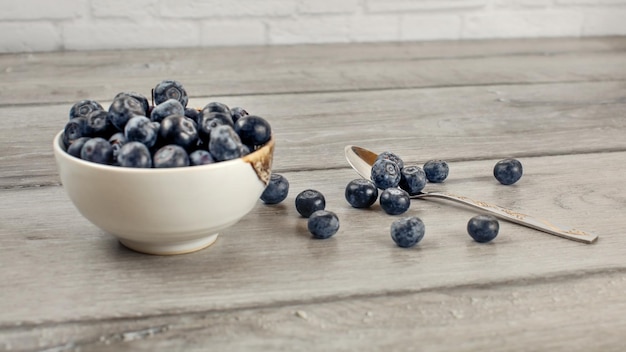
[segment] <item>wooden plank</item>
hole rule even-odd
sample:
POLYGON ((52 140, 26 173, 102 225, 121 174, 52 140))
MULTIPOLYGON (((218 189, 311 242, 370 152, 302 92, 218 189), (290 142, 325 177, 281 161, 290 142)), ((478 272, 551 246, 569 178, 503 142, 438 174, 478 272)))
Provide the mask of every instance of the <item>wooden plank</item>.
POLYGON ((288 46, 280 47, 221 48, 99 52, 74 52, 0 56, 0 106, 5 105, 60 102, 68 103, 88 97, 100 100, 110 99, 121 90, 135 90, 148 95, 151 88, 162 79, 177 79, 183 82, 191 95, 197 97, 213 96, 335 91, 473 85, 626 79, 624 64, 626 38, 611 39, 468 42, 288 46))
POLYGON ((0 348, 7 350, 36 350, 53 349, 57 351, 74 350, 107 351, 206 350, 208 345, 213 350, 257 351, 261 350, 288 351, 310 350, 314 345, 316 350, 370 351, 393 350, 464 351, 528 351, 543 350, 580 351, 622 351, 626 320, 614 318, 626 315, 626 303, 623 298, 626 287, 626 277, 623 270, 594 275, 538 278, 514 283, 507 282, 459 287, 442 287, 416 293, 353 298, 319 302, 168 316, 69 323, 32 327, 18 327, 0 330, 0 348))
POLYGON ((488 246, 474 243, 466 233, 465 226, 473 211, 441 202, 415 201, 407 215, 420 216, 426 224, 427 233, 422 243, 414 249, 404 250, 395 246, 389 236, 389 225, 396 217, 385 215, 377 205, 368 211, 350 208, 343 197, 344 184, 357 176, 351 169, 286 172, 292 186, 289 198, 278 206, 258 206, 237 225, 225 231, 214 246, 194 254, 170 257, 147 256, 124 249, 110 236, 87 223, 72 206, 61 187, 3 190, 0 208, 0 268, 0 304, 0 329, 18 326, 30 327, 45 324, 202 312, 327 301, 372 295, 409 294, 440 287, 454 287, 575 274, 582 275, 623 269, 626 250, 622 212, 626 204, 626 188, 617 187, 625 170, 625 152, 522 159, 526 174, 518 184, 508 187, 497 184, 490 173, 495 160, 452 162, 450 178, 437 188, 508 207, 601 234, 597 244, 587 245, 565 240, 507 223, 502 223, 500 236, 488 246), (326 195, 328 209, 336 212, 341 220, 340 232, 329 241, 313 241, 306 231, 306 220, 298 216, 293 205, 296 194, 306 188, 316 188, 326 195))
MULTIPOLYGON (((216 97, 212 99, 192 99, 192 106, 202 106, 213 100, 246 107, 250 111, 265 117, 272 123, 277 139, 275 166, 277 171, 346 167, 342 148, 347 144, 357 144, 377 151, 394 150, 411 160, 423 162, 432 158, 464 160, 504 157, 580 153, 625 150, 626 120, 619 118, 626 107, 626 82, 589 82, 560 84, 438 88, 382 91, 229 97, 216 97)), ((53 135, 64 126, 70 104, 45 106, 0 108, 0 114, 3 118, 3 132, 0 136, 0 188, 59 184, 51 146, 53 135)))

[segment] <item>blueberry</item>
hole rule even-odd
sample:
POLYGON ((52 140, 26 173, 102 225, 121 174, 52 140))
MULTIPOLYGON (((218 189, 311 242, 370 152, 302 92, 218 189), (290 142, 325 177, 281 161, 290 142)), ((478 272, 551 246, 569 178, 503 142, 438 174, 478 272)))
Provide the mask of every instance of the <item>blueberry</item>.
POLYGON ((242 143, 252 146, 258 146, 263 145, 269 141, 271 137, 271 128, 269 123, 264 118, 253 115, 248 115, 239 119, 234 126, 241 139, 242 143))
POLYGON ((90 113, 86 116, 86 120, 88 129, 91 135, 95 136, 104 137, 109 137, 114 130, 114 129, 108 117, 108 113, 103 110, 95 110, 90 113))
POLYGON ((110 143, 106 140, 100 137, 97 137, 87 140, 81 149, 81 159, 97 163, 104 164, 111 164, 113 157, 113 149, 110 143))
POLYGON ((186 107, 188 102, 188 96, 186 91, 181 83, 177 81, 173 80, 165 80, 157 84, 153 92, 154 96, 155 104, 158 105, 170 99, 174 99, 179 101, 183 107, 186 107))
POLYGON ((287 179, 283 176, 272 172, 270 180, 260 198, 265 204, 277 204, 285 200, 288 194, 289 190, 289 183, 287 179))
MULTIPOLYGON (((231 111, 227 105, 222 103, 216 102, 212 102, 208 104, 202 109, 205 113, 216 112, 224 113, 230 115, 231 115, 231 111)), ((232 122, 232 117, 231 120, 232 122)))
POLYGON ((219 125, 211 130, 210 138, 208 148, 209 151, 217 161, 224 161, 238 158, 242 156, 241 143, 239 136, 236 133, 233 128, 228 125, 219 125))
POLYGON ((494 217, 490 215, 477 215, 470 219, 467 225, 467 229, 468 233, 475 241, 480 243, 484 243, 488 242, 492 240, 497 236, 499 229, 499 224, 498 220, 494 217))
POLYGON ((423 169, 425 173, 428 180, 433 183, 440 183, 444 181, 448 177, 449 171, 449 167, 446 161, 440 160, 429 160, 424 164, 423 169))
POLYGON ((152 121, 160 122, 168 116, 173 115, 177 115, 184 116, 185 112, 185 109, 179 101, 174 99, 170 99, 154 107, 151 112, 150 117, 152 121))
POLYGON ((326 239, 336 234, 339 228, 339 220, 336 214, 332 212, 324 210, 316 210, 309 218, 307 224, 308 229, 314 238, 319 239, 326 239))
POLYGON ((131 118, 126 125, 124 129, 124 134, 128 142, 134 141, 143 143, 149 148, 155 145, 157 140, 159 131, 151 120, 144 116, 137 115, 131 118))
POLYGON ((114 98, 114 100, 122 96, 129 96, 136 99, 141 105, 144 112, 143 115, 148 116, 149 116, 150 105, 148 99, 143 95, 139 93, 132 91, 128 91, 124 92, 121 92, 117 94, 114 98))
POLYGON ((182 167, 189 166, 190 162, 189 157, 185 149, 177 145, 171 144, 163 147, 159 149, 154 153, 153 158, 153 164, 155 168, 167 168, 182 167))
POLYGON ((91 133, 89 133, 89 128, 85 117, 76 117, 67 122, 64 128, 63 141, 66 147, 68 147, 74 141, 82 137, 91 137, 91 133))
POLYGON ((197 144, 198 134, 195 122, 192 120, 182 115, 172 115, 165 118, 161 123, 159 133, 164 142, 168 144, 176 144, 188 150, 197 144))
POLYGON ((248 115, 248 112, 242 108, 240 107, 234 107, 230 109, 231 111, 231 116, 234 124, 235 123, 236 123, 238 119, 239 119, 244 116, 248 115))
POLYGON ((121 148, 127 141, 127 140, 123 132, 118 132, 114 134, 108 139, 108 140, 111 145, 112 145, 113 151, 113 163, 116 163, 117 159, 117 156, 121 148))
POLYGON ((123 167, 146 168, 152 168, 152 158, 150 152, 148 148, 145 144, 139 142, 131 141, 122 146, 119 152, 117 159, 118 164, 123 167))
POLYGON ((495 164, 493 172, 495 177, 501 184, 506 185, 511 185, 517 182, 522 176, 523 170, 521 162, 516 159, 509 158, 499 161, 495 164))
POLYGON ((409 209, 410 205, 410 199, 409 194, 405 191, 401 189, 397 188, 388 188, 383 190, 380 196, 379 202, 381 207, 387 214, 392 215, 397 215, 401 214, 405 212, 409 209))
POLYGON ((321 192, 312 189, 308 189, 301 192, 296 196, 295 203, 296 209, 300 215, 306 218, 310 217, 313 212, 320 210, 324 210, 326 205, 324 196, 321 192))
POLYGON ((108 115, 110 121, 119 131, 123 131, 126 124, 131 118, 137 115, 141 115, 145 116, 145 112, 141 103, 136 99, 127 95, 123 95, 113 100, 113 101, 109 108, 108 115))
POLYGON ((345 197, 347 201, 352 207, 357 208, 367 208, 374 204, 378 197, 378 190, 376 186, 370 181, 365 179, 356 179, 348 183, 345 190, 345 197))
POLYGON ((409 193, 409 195, 415 195, 420 193, 424 188, 427 182, 426 174, 423 169, 417 166, 405 166, 401 171, 401 179, 399 185, 400 187, 409 193))
POLYGON ((210 164, 215 163, 215 161, 211 154, 208 151, 204 150, 196 150, 189 154, 190 164, 190 165, 194 166, 210 164))
POLYGON ((372 165, 371 174, 371 179, 376 186, 381 189, 386 189, 391 187, 395 187, 399 184, 401 177, 400 170, 398 166, 395 162, 385 159, 379 159, 372 165))
POLYGON ((70 120, 77 117, 87 117, 91 112, 99 110, 104 110, 102 106, 97 101, 91 100, 81 100, 72 106, 69 112, 69 118, 70 120))
POLYGON ((417 217, 413 216, 396 220, 391 224, 390 231, 391 237, 396 244, 400 247, 409 248, 415 245, 423 239, 425 232, 425 224, 417 217))
POLYGON ((400 169, 401 171, 404 167, 404 163, 402 159, 397 155, 391 152, 387 151, 381 153, 377 156, 376 160, 384 159, 392 161, 396 163, 400 169))
POLYGON ((184 116, 189 118, 196 122, 197 124, 199 123, 199 119, 200 111, 194 108, 185 108, 184 111, 184 116))
POLYGON ((81 152, 82 148, 86 142, 90 139, 92 138, 88 137, 82 137, 75 140, 71 143, 67 149, 67 152, 71 155, 78 158, 81 158, 81 152))
POLYGON ((205 114, 201 113, 198 117, 198 131, 199 137, 204 143, 208 143, 210 139, 211 130, 218 126, 223 125, 231 125, 226 122, 218 115, 224 115, 221 113, 209 113, 205 114))

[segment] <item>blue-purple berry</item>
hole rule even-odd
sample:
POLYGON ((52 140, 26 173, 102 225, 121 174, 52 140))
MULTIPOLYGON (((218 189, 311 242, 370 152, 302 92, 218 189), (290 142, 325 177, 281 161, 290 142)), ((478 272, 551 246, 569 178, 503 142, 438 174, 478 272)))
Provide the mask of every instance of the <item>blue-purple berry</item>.
POLYGON ((215 163, 215 161, 213 157, 208 151, 198 149, 200 150, 196 150, 189 154, 190 164, 191 166, 195 166, 204 165, 215 163))
POLYGON ((384 159, 392 161, 396 163, 400 169, 401 171, 404 167, 404 162, 399 156, 394 153, 387 151, 381 153, 377 156, 376 160, 384 159))
POLYGON ((427 182, 426 174, 423 169, 417 166, 405 166, 401 171, 401 179, 399 185, 399 187, 406 191, 411 195, 416 195, 420 193, 424 189, 427 182))
POLYGON ((521 179, 523 173, 523 169, 522 165, 520 161, 516 159, 509 158, 497 162, 494 167, 493 173, 495 178, 503 185, 511 185, 515 183, 521 179))
POLYGON ((82 100, 76 103, 70 108, 69 115, 69 119, 80 117, 87 117, 91 112, 99 110, 104 110, 100 103, 94 100, 86 99, 88 100, 82 100))
POLYGON ((154 107, 151 112, 150 117, 151 120, 157 122, 162 122, 162 120, 171 115, 177 115, 184 116, 185 112, 185 109, 179 101, 175 99, 170 99, 154 107))
POLYGON ((319 239, 326 239, 331 237, 337 233, 339 228, 339 220, 336 214, 330 211, 324 210, 318 210, 313 213, 309 216, 307 223, 307 228, 314 238, 319 239))
POLYGON ((349 182, 346 187, 344 194, 347 201, 352 207, 357 208, 367 208, 371 206, 375 203, 378 198, 378 188, 371 181, 364 179, 356 179, 349 182))
POLYGON ((381 192, 379 202, 381 207, 387 214, 392 215, 398 215, 404 213, 409 209, 410 205, 410 199, 409 194, 405 191, 399 188, 387 188, 381 192))
POLYGON ((390 160, 386 159, 379 159, 374 162, 371 171, 371 181, 375 184, 377 188, 384 189, 395 187, 399 184, 401 177, 400 169, 398 165, 394 162, 390 160))
POLYGON ((478 215, 473 217, 468 221, 467 228, 468 233, 476 242, 483 243, 489 242, 496 238, 498 234, 499 230, 499 223, 497 219, 493 216, 489 215, 478 215))
POLYGON ((123 131, 125 126, 130 119, 135 116, 145 116, 145 112, 141 103, 136 99, 128 95, 122 95, 115 99, 114 99, 108 111, 108 118, 118 131, 123 131))
POLYGON ((180 146, 171 144, 162 147, 155 152, 153 156, 153 164, 155 168, 170 168, 190 166, 190 162, 189 157, 185 149, 180 146))
POLYGON ((242 156, 241 140, 232 127, 228 125, 219 125, 211 130, 210 138, 208 148, 209 151, 217 161, 224 161, 238 158, 242 156))
POLYGON ((188 95, 185 89, 181 83, 175 80, 164 80, 157 84, 154 90, 154 99, 156 106, 170 99, 174 99, 179 101, 183 107, 186 107, 188 103, 188 95))
POLYGON ((129 142, 141 142, 149 148, 153 147, 156 143, 158 136, 159 129, 148 117, 136 115, 130 119, 125 126, 124 131, 125 138, 129 142))
POLYGON ((67 152, 71 155, 78 158, 81 158, 81 152, 82 148, 86 142, 90 139, 92 138, 88 137, 82 137, 75 140, 71 143, 67 149, 67 152))
POLYGON ((312 189, 308 189, 301 192, 296 196, 295 203, 296 209, 301 216, 307 218, 311 216, 314 212, 320 210, 324 210, 326 203, 324 195, 320 192, 312 189))
POLYGON ((398 246, 404 248, 409 248, 414 246, 423 239, 425 232, 425 226, 422 220, 417 217, 413 216, 396 220, 391 224, 390 231, 391 237, 398 246))
POLYGON ((276 204, 280 203, 285 200, 288 195, 289 191, 289 182, 282 174, 272 173, 269 181, 265 189, 260 198, 265 204, 276 204))
POLYGON ((263 145, 268 142, 271 138, 272 133, 270 124, 264 118, 254 115, 248 115, 238 119, 234 126, 235 130, 238 134, 243 144, 250 146, 258 146, 263 145))
POLYGON ((90 139, 86 141, 81 149, 81 159, 92 162, 96 163, 105 164, 111 164, 113 160, 113 149, 110 143, 106 140, 100 137, 96 137, 90 139))
POLYGON ((148 100, 143 94, 132 91, 126 91, 118 93, 113 99, 114 100, 122 96, 128 96, 133 98, 137 100, 140 104, 144 112, 143 115, 148 116, 149 116, 150 106, 150 104, 148 100))
POLYGON ((118 153, 117 160, 118 165, 123 167, 144 168, 152 168, 152 157, 150 152, 148 148, 145 144, 139 142, 131 141, 122 146, 118 153))
POLYGON ((195 121, 192 120, 182 115, 170 115, 161 121, 159 134, 165 144, 176 144, 188 150, 195 146, 198 140, 198 134, 195 121))
POLYGON ((429 160, 424 164, 423 169, 426 175, 427 181, 434 183, 439 183, 443 182, 448 177, 449 173, 449 167, 446 161, 440 160, 429 160))
POLYGON ((242 117, 249 115, 247 111, 244 109, 240 107, 234 107, 230 109, 233 123, 235 123, 242 117))

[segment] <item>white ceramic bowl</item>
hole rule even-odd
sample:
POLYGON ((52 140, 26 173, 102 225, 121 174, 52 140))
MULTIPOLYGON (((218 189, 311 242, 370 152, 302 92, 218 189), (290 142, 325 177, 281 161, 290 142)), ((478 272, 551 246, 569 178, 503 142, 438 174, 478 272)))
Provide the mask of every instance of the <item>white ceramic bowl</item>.
POLYGON ((255 207, 269 180, 274 148, 273 138, 265 146, 242 158, 207 165, 161 169, 142 169, 103 165, 82 160, 67 154, 59 132, 54 139, 53 148, 62 184, 71 200, 82 215, 96 226, 117 237, 123 245, 139 252, 162 255, 189 253, 209 246, 216 240, 219 232, 237 222, 255 207))

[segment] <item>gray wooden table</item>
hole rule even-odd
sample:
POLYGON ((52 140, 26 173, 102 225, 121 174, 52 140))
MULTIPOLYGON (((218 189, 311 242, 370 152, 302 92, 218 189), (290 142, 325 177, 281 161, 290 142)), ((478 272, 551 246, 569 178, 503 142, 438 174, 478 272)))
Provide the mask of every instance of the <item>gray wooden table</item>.
POLYGON ((626 38, 597 38, 581 40, 572 39, 189 49, 107 52, 0 55, 0 351, 49 351, 332 350, 517 351, 521 350, 624 351, 626 326, 626 38), (59 181, 51 149, 52 136, 64 126, 70 105, 88 97, 108 103, 118 91, 133 90, 147 94, 161 79, 178 79, 188 88, 193 107, 216 101, 244 107, 270 120, 277 140, 274 167, 292 183, 288 199, 277 207, 260 204, 238 224, 224 232, 213 246, 192 254, 164 257, 134 253, 82 218, 67 197, 59 181), (450 177, 442 185, 427 187, 458 193, 599 233, 599 241, 590 245, 565 240, 502 221, 498 238, 485 246, 472 241, 464 228, 475 211, 440 201, 414 200, 407 215, 419 216, 427 226, 424 240, 413 249, 400 249, 390 239, 389 226, 397 218, 385 214, 377 204, 370 210, 351 209, 343 197, 345 185, 357 176, 343 158, 344 145, 355 144, 378 151, 389 150, 418 165, 433 157, 449 161, 450 177), (325 193, 328 209, 339 214, 341 230, 331 240, 312 240, 294 206, 295 195, 309 187, 325 193), (514 186, 500 186, 491 175, 496 160, 516 156, 526 167, 522 180, 514 186))

